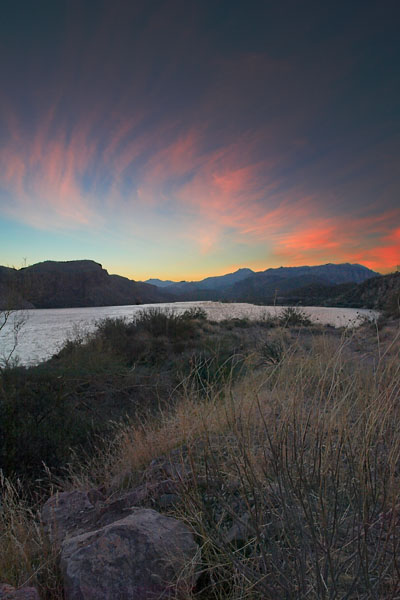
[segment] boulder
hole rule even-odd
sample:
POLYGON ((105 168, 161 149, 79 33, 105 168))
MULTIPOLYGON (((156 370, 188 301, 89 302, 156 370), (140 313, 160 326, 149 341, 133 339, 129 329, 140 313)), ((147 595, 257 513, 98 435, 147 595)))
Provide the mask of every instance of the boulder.
POLYGON ((58 493, 50 497, 43 506, 41 515, 45 530, 51 541, 60 546, 65 537, 72 533, 76 535, 87 530, 89 522, 94 506, 89 499, 88 493, 77 490, 73 490, 75 491, 58 493))
POLYGON ((10 585, 4 583, 0 585, 0 600, 40 600, 38 592, 34 587, 29 587, 25 586, 21 588, 17 589, 10 585))
POLYGON ((105 499, 102 493, 97 490, 82 491, 76 490, 69 492, 58 493, 48 499, 42 509, 42 520, 45 531, 52 542, 59 547, 65 538, 96 530, 126 517, 135 509, 139 507, 166 510, 178 505, 180 501, 178 490, 179 484, 172 480, 168 479, 163 481, 147 482, 138 486, 129 492, 114 498, 105 499))
POLYGON ((159 598, 168 598, 192 589, 197 579, 197 565, 199 557, 199 549, 192 534, 184 524, 173 518, 162 515, 151 509, 136 508, 127 517, 96 530, 66 539, 62 545, 61 560, 61 569, 64 581, 65 600, 155 600, 159 598))

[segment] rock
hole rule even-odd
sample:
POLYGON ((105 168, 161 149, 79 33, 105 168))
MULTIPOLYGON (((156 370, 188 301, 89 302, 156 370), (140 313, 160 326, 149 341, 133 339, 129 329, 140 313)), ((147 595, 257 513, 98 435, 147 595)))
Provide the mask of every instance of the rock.
POLYGON ((29 587, 25 586, 21 588, 17 589, 10 585, 4 583, 0 585, 0 600, 40 600, 38 592, 34 587, 29 587))
POLYGON ((145 484, 136 488, 132 491, 121 496, 115 500, 103 503, 96 507, 96 514, 93 522, 94 524, 94 529, 98 529, 126 517, 133 509, 145 503, 149 499, 149 495, 151 492, 145 484))
POLYGON ((95 508, 90 501, 87 493, 82 491, 74 490, 75 491, 58 493, 49 498, 42 508, 42 519, 46 533, 49 535, 50 539, 59 546, 66 536, 72 533, 76 535, 87 530, 90 511, 95 508))
POLYGON ((64 492, 56 494, 47 500, 42 510, 42 520, 46 532, 49 536, 50 540, 60 546, 63 540, 67 537, 75 536, 95 530, 122 519, 129 515, 133 509, 138 507, 157 508, 169 508, 179 503, 178 484, 170 479, 152 483, 147 482, 135 488, 131 491, 115 499, 105 501, 102 492, 97 490, 64 492))
POLYGON ((177 593, 192 589, 197 579, 197 563, 199 556, 199 549, 189 529, 182 523, 172 518, 162 515, 151 509, 139 509, 133 511, 129 516, 97 530, 67 539, 62 543, 61 568, 64 580, 65 600, 142 600, 175 597, 177 593))

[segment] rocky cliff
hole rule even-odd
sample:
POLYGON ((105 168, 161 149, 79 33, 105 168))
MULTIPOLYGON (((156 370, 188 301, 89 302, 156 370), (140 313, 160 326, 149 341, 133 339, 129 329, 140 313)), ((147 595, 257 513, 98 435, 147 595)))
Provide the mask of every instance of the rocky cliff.
POLYGON ((117 275, 110 275, 100 264, 90 260, 81 260, 64 262, 48 261, 17 270, 4 267, 0 267, 0 305, 4 308, 32 307, 37 308, 56 308, 122 305, 164 302, 170 300, 171 296, 152 285, 133 281, 117 275))

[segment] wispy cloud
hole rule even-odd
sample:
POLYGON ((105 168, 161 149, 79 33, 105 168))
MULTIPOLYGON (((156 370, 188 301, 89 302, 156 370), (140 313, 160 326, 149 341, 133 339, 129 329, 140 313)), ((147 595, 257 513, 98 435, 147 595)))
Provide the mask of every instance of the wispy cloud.
MULTIPOLYGON (((353 38, 317 36, 318 15, 301 23, 319 39, 318 52, 312 53, 296 31, 292 31, 293 41, 284 48, 272 28, 268 37, 256 23, 253 37, 239 38, 233 47, 210 25, 206 43, 204 34, 210 3, 192 4, 192 12, 182 0, 157 3, 157 11, 143 3, 107 3, 94 16, 83 4, 71 2, 66 10, 65 21, 55 35, 54 57, 35 46, 40 41, 37 35, 23 71, 0 94, 0 214, 42 230, 96 231, 128 238, 138 236, 150 245, 153 237, 173 246, 179 240, 197 260, 220 256, 227 242, 234 253, 229 262, 241 265, 240 251, 245 247, 254 264, 297 264, 330 261, 358 261, 381 270, 399 262, 399 212, 397 208, 399 179, 394 158, 397 139, 384 115, 372 123, 348 108, 359 98, 344 100, 352 73, 359 68, 360 55, 351 53, 353 38)), ((226 17, 240 30, 240 22, 232 6, 226 17)), ((371 108, 363 95, 363 104, 366 115, 371 108)))

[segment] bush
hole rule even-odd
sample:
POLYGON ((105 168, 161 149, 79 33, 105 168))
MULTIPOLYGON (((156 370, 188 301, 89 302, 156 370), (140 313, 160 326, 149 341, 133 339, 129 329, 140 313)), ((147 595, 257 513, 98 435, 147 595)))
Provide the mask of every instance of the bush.
POLYGON ((85 445, 90 431, 93 431, 93 416, 81 397, 69 388, 68 381, 45 369, 31 370, 16 368, 5 371, 2 376, 2 392, 0 396, 0 464, 5 473, 22 472, 31 477, 37 477, 43 468, 43 463, 54 469, 68 461, 71 445, 85 445))
POLYGON ((260 350, 261 359, 264 364, 272 365, 276 365, 280 363, 283 357, 284 350, 281 342, 275 340, 264 342, 260 350))
POLYGON ((311 321, 304 311, 296 307, 285 307, 280 314, 278 318, 279 324, 284 327, 297 326, 309 326, 313 323, 311 321))

